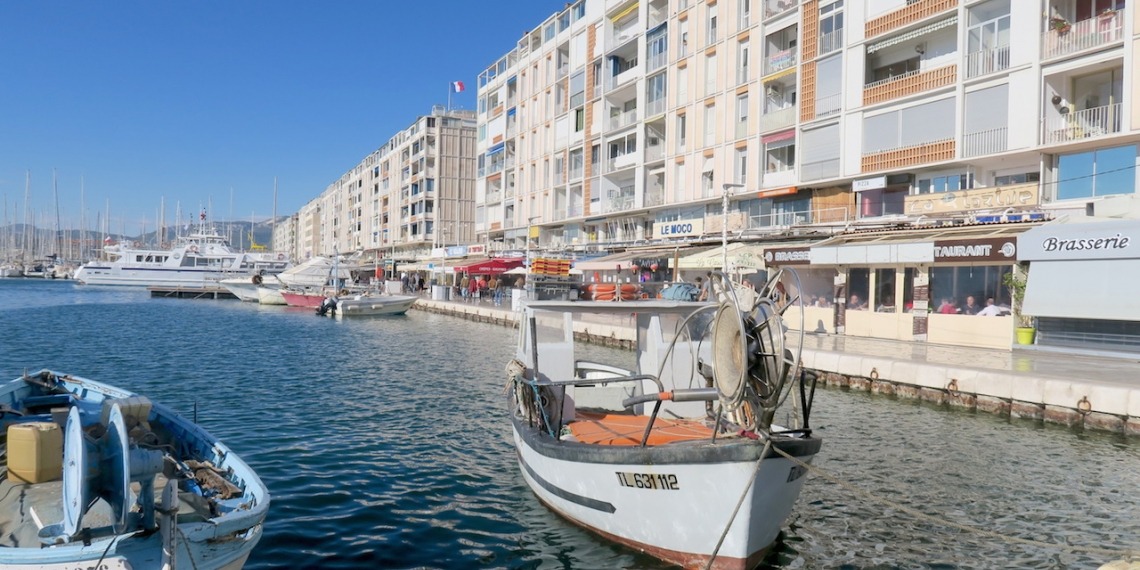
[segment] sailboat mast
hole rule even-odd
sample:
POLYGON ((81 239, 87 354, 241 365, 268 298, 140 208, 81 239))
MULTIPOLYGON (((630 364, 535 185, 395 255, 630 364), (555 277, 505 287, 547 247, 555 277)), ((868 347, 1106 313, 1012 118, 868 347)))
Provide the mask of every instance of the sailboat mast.
POLYGON ((277 203, 278 183, 278 179, 275 175, 274 180, 273 205, 273 209, 271 223, 271 251, 276 251, 276 235, 275 230, 277 214, 277 203))
POLYGON ((29 240, 29 231, 28 226, 29 222, 28 215, 28 209, 30 197, 30 170, 26 170, 26 179, 23 214, 23 221, 21 235, 23 239, 22 249, 25 257, 29 260, 32 256, 31 247, 31 243, 29 240))
POLYGON ((59 206, 57 177, 56 170, 53 168, 53 197, 55 212, 54 237, 52 246, 54 251, 53 252, 57 257, 63 253, 60 243, 61 235, 59 206))

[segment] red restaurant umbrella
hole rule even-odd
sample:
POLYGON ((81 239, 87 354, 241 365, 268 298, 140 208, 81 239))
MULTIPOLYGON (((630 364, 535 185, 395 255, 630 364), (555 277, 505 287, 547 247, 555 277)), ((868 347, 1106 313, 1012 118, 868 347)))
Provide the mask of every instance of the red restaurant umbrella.
POLYGON ((499 275, 509 270, 523 265, 523 259, 519 258, 493 258, 478 261, 467 264, 459 264, 455 266, 455 271, 459 273, 468 273, 474 275, 499 275))

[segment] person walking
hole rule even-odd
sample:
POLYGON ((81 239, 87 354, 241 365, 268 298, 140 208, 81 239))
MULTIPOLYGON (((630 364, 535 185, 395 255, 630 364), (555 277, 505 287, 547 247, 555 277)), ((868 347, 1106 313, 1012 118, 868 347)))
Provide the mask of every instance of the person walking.
POLYGON ((469 299, 469 294, 470 280, 469 275, 465 273, 461 279, 459 283, 460 293, 464 302, 467 302, 469 299))

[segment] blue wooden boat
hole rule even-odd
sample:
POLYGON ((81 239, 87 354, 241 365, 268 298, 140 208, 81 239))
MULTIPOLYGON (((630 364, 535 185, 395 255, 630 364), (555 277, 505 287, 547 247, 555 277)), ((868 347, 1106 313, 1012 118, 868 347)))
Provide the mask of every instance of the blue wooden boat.
POLYGON ((0 386, 0 419, 6 463, 0 486, 0 567, 22 569, 151 568, 240 569, 262 535, 262 526, 271 501, 268 491, 254 471, 222 442, 169 408, 134 393, 77 376, 44 370, 24 375, 0 386))

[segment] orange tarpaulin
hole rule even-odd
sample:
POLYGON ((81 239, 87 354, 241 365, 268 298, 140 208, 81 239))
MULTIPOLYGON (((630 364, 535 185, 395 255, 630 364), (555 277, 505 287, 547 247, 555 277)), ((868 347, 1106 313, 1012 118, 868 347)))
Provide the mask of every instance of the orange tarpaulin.
MULTIPOLYGON (((584 443, 621 446, 631 446, 640 445, 649 417, 612 414, 593 414, 579 412, 576 420, 568 424, 572 433, 577 440, 584 443)), ((646 445, 660 445, 673 442, 706 439, 712 440, 713 431, 701 422, 692 420, 676 420, 657 418, 646 445)))

